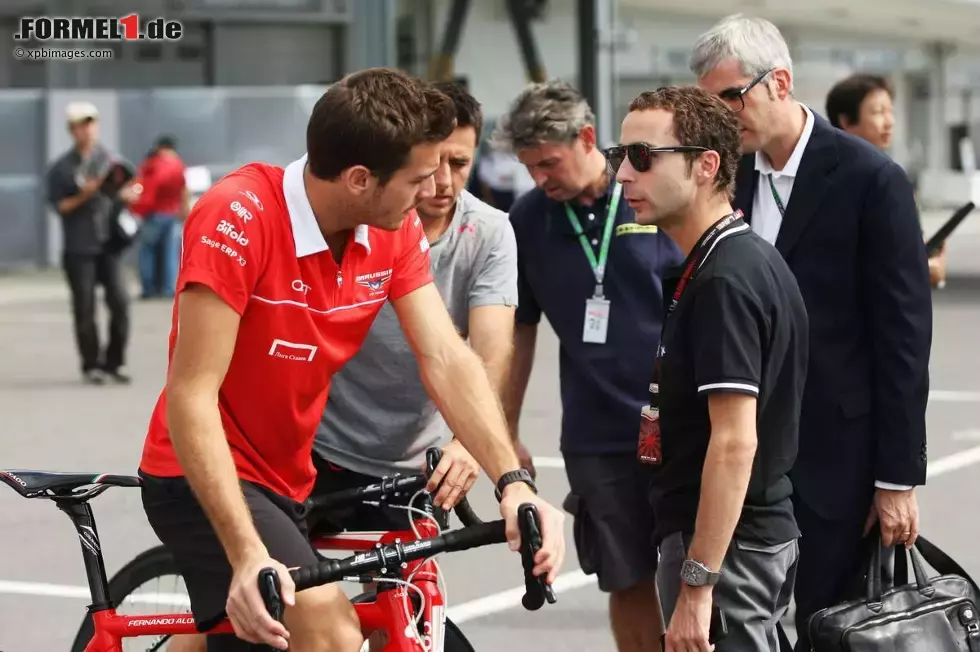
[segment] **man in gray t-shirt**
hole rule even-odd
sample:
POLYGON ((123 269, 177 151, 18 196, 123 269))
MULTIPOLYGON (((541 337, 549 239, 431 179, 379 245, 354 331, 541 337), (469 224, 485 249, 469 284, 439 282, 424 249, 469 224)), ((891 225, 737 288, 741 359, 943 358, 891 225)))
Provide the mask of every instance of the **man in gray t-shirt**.
MULTIPOLYGON (((384 305, 358 353, 332 378, 330 394, 314 443, 314 462, 319 472, 315 493, 324 493, 396 473, 411 474, 421 471, 427 447, 437 446, 444 450, 444 465, 449 467, 438 496, 453 492, 447 507, 456 503, 478 478, 479 466, 454 438, 422 383, 416 361, 391 305, 384 305)), ((507 376, 517 297, 517 248, 508 216, 463 190, 470 171, 482 121, 478 102, 457 86, 436 85, 457 104, 457 129, 444 143, 441 166, 436 175, 436 196, 417 207, 430 243, 431 267, 434 279, 457 328, 482 359, 498 392, 507 376)), ((364 515, 347 514, 335 525, 352 529, 388 529, 390 521, 364 520, 364 515)), ((405 526, 405 515, 400 515, 396 525, 405 526)))

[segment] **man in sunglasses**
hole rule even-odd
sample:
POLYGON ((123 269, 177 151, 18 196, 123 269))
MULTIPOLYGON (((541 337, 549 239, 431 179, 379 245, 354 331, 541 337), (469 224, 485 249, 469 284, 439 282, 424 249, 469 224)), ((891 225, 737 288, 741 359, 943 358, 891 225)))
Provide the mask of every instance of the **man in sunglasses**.
POLYGON ((636 459, 636 424, 650 378, 650 360, 637 352, 656 350, 662 320, 661 271, 683 260, 675 244, 653 225, 638 225, 596 142, 595 116, 581 94, 566 83, 556 81, 528 86, 516 99, 495 133, 497 144, 515 152, 538 186, 514 202, 510 214, 518 246, 518 303, 512 376, 504 396, 505 412, 515 434, 533 360, 538 324, 544 314, 560 341, 561 446, 571 490, 564 505, 575 518, 575 542, 582 570, 598 575, 599 589, 610 594, 610 615, 614 635, 620 652, 658 652, 662 626, 654 579, 658 554, 651 541, 653 518, 647 495, 650 471, 636 459))
POLYGON ((667 652, 707 652, 712 609, 726 613, 729 634, 714 647, 718 651, 759 652, 779 649, 775 625, 788 608, 797 563, 799 530, 793 517, 789 472, 796 454, 799 410, 808 359, 807 317, 800 291, 789 268, 778 252, 750 229, 730 203, 740 151, 737 124, 723 102, 699 89, 670 87, 640 94, 631 104, 622 126, 622 145, 610 149, 609 157, 639 225, 655 224, 677 243, 687 259, 664 285, 668 303, 661 342, 655 350, 649 406, 642 409, 638 457, 655 471, 652 494, 661 559, 657 577, 667 629, 667 652))
POLYGON ((698 38, 690 63, 701 87, 720 96, 736 112, 744 153, 736 178, 735 207, 743 210, 747 223, 781 252, 798 280, 810 316, 813 362, 809 368, 801 416, 799 455, 792 474, 795 512, 802 532, 800 568, 796 586, 798 650, 809 650, 805 626, 810 615, 841 600, 860 563, 860 540, 879 519, 884 546, 915 543, 919 515, 913 486, 925 484, 927 459, 925 424, 932 325, 932 305, 927 257, 919 226, 912 186, 903 169, 870 143, 836 129, 793 98, 793 71, 788 48, 777 28, 766 20, 732 15, 698 38))

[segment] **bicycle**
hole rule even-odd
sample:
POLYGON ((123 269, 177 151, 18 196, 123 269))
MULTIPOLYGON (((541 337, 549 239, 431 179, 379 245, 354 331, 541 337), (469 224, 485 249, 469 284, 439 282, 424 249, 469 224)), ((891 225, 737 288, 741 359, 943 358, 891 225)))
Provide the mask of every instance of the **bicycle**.
MULTIPOLYGON (((465 652, 473 649, 460 631, 446 617, 446 607, 435 555, 506 542, 503 519, 482 523, 464 500, 455 510, 465 527, 443 533, 432 515, 431 501, 423 489, 442 452, 432 448, 427 455, 427 472, 418 475, 388 477, 377 483, 312 498, 307 502, 311 510, 327 510, 360 501, 384 502, 408 492, 422 496, 422 518, 412 521, 412 530, 379 533, 334 533, 315 537, 312 542, 317 550, 359 551, 354 555, 338 560, 323 559, 316 565, 290 571, 297 591, 337 581, 378 582, 377 593, 360 595, 352 600, 366 636, 380 630, 388 636, 384 652, 465 652)), ((109 474, 100 475, 23 470, 0 470, 0 478, 25 498, 50 498, 71 520, 79 537, 92 602, 73 645, 72 652, 121 652, 123 639, 154 637, 146 652, 158 652, 171 637, 200 633, 190 613, 160 613, 135 616, 118 615, 117 608, 134 589, 136 580, 164 575, 179 576, 169 555, 161 546, 147 550, 124 567, 109 584, 90 500, 113 486, 141 487, 139 477, 109 474)), ((518 510, 522 537, 521 556, 525 579, 524 607, 532 611, 556 600, 552 587, 532 574, 533 558, 541 544, 540 529, 534 505, 526 504, 518 510)), ((271 614, 281 617, 281 605, 275 604, 275 584, 266 572, 260 575, 260 586, 271 614)), ((224 617, 208 634, 234 633, 230 622, 224 617)))

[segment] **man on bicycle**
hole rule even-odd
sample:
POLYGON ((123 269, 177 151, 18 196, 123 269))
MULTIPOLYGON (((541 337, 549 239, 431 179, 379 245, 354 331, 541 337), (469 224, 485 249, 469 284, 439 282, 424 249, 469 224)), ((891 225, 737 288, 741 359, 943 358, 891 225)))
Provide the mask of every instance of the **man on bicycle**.
POLYGON ((536 496, 530 478, 522 475, 499 404, 480 361, 456 331, 429 271, 428 242, 413 207, 433 194, 442 141, 456 128, 451 100, 418 80, 396 70, 372 69, 352 74, 330 87, 315 105, 307 127, 307 154, 284 169, 259 163, 248 164, 223 178, 198 201, 186 223, 171 336, 168 380, 151 418, 141 464, 144 508, 155 533, 173 555, 186 584, 195 620, 202 632, 212 626, 225 608, 238 636, 209 636, 208 650, 249 650, 246 641, 299 652, 355 652, 363 643, 355 611, 339 588, 331 584, 295 594, 287 568, 317 563, 308 541, 303 503, 315 483, 311 446, 326 400, 331 376, 356 353, 384 302, 390 301, 418 359, 419 372, 452 429, 502 491, 501 508, 512 549, 518 547, 517 506, 528 501, 539 506, 544 545, 536 558, 536 572, 553 580, 563 559, 562 514, 536 496), (258 572, 267 566, 278 570, 286 609, 283 625, 268 615, 258 590, 258 572))
MULTIPOLYGON (((391 306, 383 307, 357 354, 332 378, 329 398, 314 443, 314 464, 318 469, 315 493, 321 494, 371 483, 383 476, 418 473, 427 448, 441 446, 444 455, 434 475, 444 478, 434 501, 449 510, 464 497, 478 477, 479 466, 463 445, 452 436, 419 376, 415 357, 391 306)), ((513 231, 506 214, 484 203, 464 189, 471 170, 483 123, 480 104, 458 84, 449 82, 433 84, 455 105, 456 128, 442 144, 440 166, 435 175, 435 195, 420 201, 417 210, 430 247, 431 273, 456 327, 480 357, 496 390, 500 391, 508 372, 517 300, 517 251, 513 231)), ((355 506, 330 515, 329 529, 368 530, 406 529, 409 516, 402 509, 355 506)))

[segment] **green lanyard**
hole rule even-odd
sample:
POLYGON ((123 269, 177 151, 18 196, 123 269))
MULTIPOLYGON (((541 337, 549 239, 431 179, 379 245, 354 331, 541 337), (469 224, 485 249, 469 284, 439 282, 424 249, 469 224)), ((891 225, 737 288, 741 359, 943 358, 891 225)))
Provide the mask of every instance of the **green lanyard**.
POLYGON ((565 209, 569 220, 575 232, 578 237, 589 262, 596 280, 595 297, 603 298, 603 283, 612 231, 615 224, 617 211, 622 191, 622 184, 616 183, 607 208, 602 241, 601 242, 598 261, 585 234, 577 215, 566 202, 565 209))
POLYGON ((781 217, 785 217, 785 208, 780 196, 774 185, 772 174, 767 174, 767 177, 771 191, 773 197, 781 216, 781 217))

